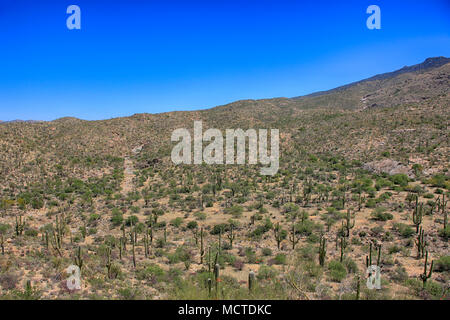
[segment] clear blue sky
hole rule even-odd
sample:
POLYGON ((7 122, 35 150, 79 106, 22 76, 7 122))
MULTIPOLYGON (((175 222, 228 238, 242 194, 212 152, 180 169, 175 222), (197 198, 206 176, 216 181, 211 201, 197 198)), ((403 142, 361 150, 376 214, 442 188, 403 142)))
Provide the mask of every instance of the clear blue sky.
POLYGON ((421 62, 431 56, 450 56, 450 5, 448 0, 408 1, 401 0, 391 1, 307 1, 257 0, 159 1, 69 0, 46 1, 0 0, 0 120, 27 119, 50 120, 65 116, 73 116, 85 119, 103 119, 145 112, 151 113, 208 108, 242 99, 252 99, 297 96, 331 88, 371 76, 421 62), (66 26, 66 9, 71 3, 81 7, 81 30, 68 30, 66 26), (372 3, 381 7, 381 30, 366 29, 366 9, 372 3))

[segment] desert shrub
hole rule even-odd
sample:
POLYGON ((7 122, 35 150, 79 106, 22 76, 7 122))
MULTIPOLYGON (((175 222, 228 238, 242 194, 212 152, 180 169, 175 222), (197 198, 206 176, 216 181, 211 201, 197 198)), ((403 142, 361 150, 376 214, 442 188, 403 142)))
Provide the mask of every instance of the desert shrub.
POLYGON ((120 299, 125 300, 136 300, 140 299, 140 297, 141 293, 139 289, 134 287, 134 288, 127 287, 125 288, 121 288, 117 290, 117 294, 119 295, 120 299))
POLYGON ((444 230, 444 228, 439 231, 439 236, 445 239, 449 239, 450 237, 450 226, 447 226, 444 230))
POLYGON ((310 244, 306 245, 308 246, 302 247, 298 250, 300 259, 308 261, 312 261, 316 259, 316 254, 317 256, 316 249, 316 248, 310 244))
POLYGON ((214 226, 210 232, 213 235, 217 235, 221 232, 223 234, 229 230, 230 228, 229 224, 223 223, 221 224, 214 225, 214 226))
POLYGON ((388 252, 389 254, 393 254, 396 253, 401 252, 402 248, 398 246, 395 244, 393 245, 388 248, 388 252))
POLYGON ((139 270, 136 272, 136 276, 138 280, 148 280, 152 282, 152 283, 162 281, 164 278, 165 273, 164 270, 157 265, 155 264, 151 264, 139 270))
POLYGON ((385 211, 387 210, 387 209, 383 207, 378 207, 380 208, 376 208, 371 214, 371 218, 374 220, 379 221, 384 221, 391 220, 393 219, 393 215, 390 213, 385 211))
POLYGON ((287 264, 286 263, 286 261, 287 259, 285 254, 280 253, 276 255, 273 260, 274 260, 274 264, 281 265, 287 264))
POLYGON ((25 235, 29 237, 34 237, 38 236, 38 231, 34 229, 29 229, 25 230, 25 235))
POLYGON ((18 276, 14 273, 7 272, 9 273, 4 273, 0 274, 0 286, 5 290, 10 290, 15 289, 18 283, 18 276))
POLYGON ((125 222, 127 226, 136 225, 139 221, 138 217, 133 215, 129 216, 126 220, 126 222, 125 222))
POLYGON ((230 214, 234 217, 232 218, 238 218, 242 216, 243 212, 243 207, 238 205, 233 205, 232 207, 226 208, 224 209, 224 213, 226 214, 230 214))
POLYGON ((346 277, 347 273, 346 269, 344 265, 338 261, 333 260, 335 261, 330 261, 328 265, 330 279, 336 282, 340 282, 346 277))
POLYGON ((94 223, 100 219, 100 215, 95 213, 92 213, 89 217, 88 221, 90 224, 94 223))
POLYGON ((368 199, 366 202, 365 206, 368 208, 375 208, 376 206, 376 200, 374 199, 368 199))
POLYGON ((171 220, 170 224, 178 228, 180 227, 183 222, 183 218, 179 217, 176 218, 172 220, 171 220))
POLYGON ((266 219, 263 225, 258 225, 255 230, 253 230, 250 234, 250 236, 255 237, 259 237, 263 235, 265 233, 269 231, 273 228, 273 225, 270 219, 266 219))
POLYGON ((343 264, 344 264, 346 268, 348 273, 356 273, 358 272, 358 268, 356 262, 353 260, 349 258, 345 258, 347 259, 344 259, 343 264))
POLYGON ((174 264, 174 263, 190 261, 191 259, 191 255, 187 248, 183 247, 178 247, 175 251, 174 253, 168 255, 167 257, 169 261, 170 264, 174 264))
POLYGON ((407 175, 405 174, 397 174, 390 176, 390 179, 393 183, 398 185, 404 187, 408 185, 409 179, 407 175))
POLYGON ((393 229, 399 232, 399 233, 402 237, 407 238, 411 237, 415 232, 411 226, 401 223, 396 223, 393 225, 393 229))
POLYGON ((272 250, 269 248, 263 248, 262 251, 262 255, 267 256, 271 256, 272 254, 272 250))
POLYGON ((398 266, 394 271, 391 276, 391 279, 394 281, 402 283, 408 279, 408 275, 406 271, 405 267, 398 266))
POLYGON ((257 279, 262 280, 267 280, 275 278, 277 274, 276 270, 272 267, 265 265, 261 265, 259 268, 257 275, 257 279))
POLYGON ((449 178, 444 175, 436 175, 429 179, 428 183, 432 185, 434 187, 442 188, 446 188, 448 189, 450 185, 449 178))
POLYGON ((130 209, 131 212, 135 214, 139 213, 140 211, 140 207, 136 206, 131 206, 130 209))
POLYGON ((112 211, 112 216, 111 221, 114 226, 120 226, 123 222, 123 214, 119 209, 115 208, 112 211))
POLYGON ((196 229, 198 227, 198 223, 195 221, 190 221, 189 223, 188 221, 187 228, 190 229, 196 229))
POLYGON ((413 291, 416 296, 420 296, 421 298, 430 299, 441 299, 444 292, 444 288, 440 284, 435 281, 431 280, 431 279, 427 281, 424 288, 422 281, 418 279, 410 278, 405 281, 405 284, 413 291))
POLYGON ((0 234, 6 234, 7 232, 11 227, 9 224, 0 224, 0 234))
POLYGON ((257 258, 256 253, 253 248, 247 247, 244 252, 247 259, 247 263, 253 264, 257 262, 257 258))
POLYGON ((206 218, 206 213, 202 212, 198 211, 200 212, 196 212, 195 211, 194 216, 197 220, 205 220, 206 218))
POLYGON ((435 260, 434 267, 434 271, 439 272, 445 272, 450 271, 450 256, 443 256, 436 261, 435 260))
POLYGON ((122 273, 120 266, 117 264, 112 264, 109 273, 109 275, 111 279, 116 279, 123 274, 122 273))

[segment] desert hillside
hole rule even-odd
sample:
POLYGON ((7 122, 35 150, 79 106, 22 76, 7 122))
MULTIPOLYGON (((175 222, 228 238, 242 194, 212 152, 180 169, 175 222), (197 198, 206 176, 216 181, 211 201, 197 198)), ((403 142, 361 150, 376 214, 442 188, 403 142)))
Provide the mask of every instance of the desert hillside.
POLYGON ((47 122, 1 122, 0 127, 0 298, 83 299, 241 299, 449 299, 450 261, 448 243, 450 228, 447 223, 449 187, 450 58, 429 58, 422 63, 331 90, 301 97, 240 101, 206 110, 133 115, 129 117, 95 121, 87 121, 69 117, 47 122), (174 165, 170 159, 172 130, 179 128, 192 129, 195 120, 202 120, 204 129, 211 128, 275 128, 280 130, 280 168, 276 176, 260 176, 260 165, 174 165), (371 290, 365 286, 367 264, 381 266, 381 290, 371 290), (81 267, 81 290, 68 290, 66 268, 73 264, 81 267))

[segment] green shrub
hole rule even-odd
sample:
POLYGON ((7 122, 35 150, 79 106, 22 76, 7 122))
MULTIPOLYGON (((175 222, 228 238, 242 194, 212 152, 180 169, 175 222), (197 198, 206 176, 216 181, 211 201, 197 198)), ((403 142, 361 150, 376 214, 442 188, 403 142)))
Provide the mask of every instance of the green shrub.
POLYGON ((330 261, 328 265, 329 273, 331 280, 336 282, 340 282, 346 277, 347 273, 346 267, 341 263, 338 261, 330 261))
POLYGON ((393 219, 393 215, 390 213, 385 211, 387 210, 387 209, 383 207, 378 207, 380 208, 376 208, 371 214, 371 218, 374 220, 379 221, 384 221, 391 220, 393 219))
POLYGON ((272 250, 269 248, 263 248, 262 250, 262 254, 265 256, 271 256, 272 254, 272 250))
POLYGON ((443 256, 436 261, 435 260, 434 267, 434 271, 437 272, 446 272, 450 271, 450 256, 443 256))
POLYGON ((183 218, 179 217, 176 218, 172 220, 171 220, 170 224, 178 228, 180 227, 183 222, 183 218))
POLYGON ((261 265, 259 268, 257 275, 257 279, 262 280, 270 280, 275 278, 277 274, 277 271, 272 267, 265 265, 261 265))
POLYGON ((287 259, 285 254, 280 253, 278 254, 274 257, 274 264, 281 265, 287 264, 286 263, 286 261, 287 259))
POLYGON ((158 282, 163 280, 165 274, 163 269, 161 269, 158 265, 154 264, 150 264, 144 268, 139 270, 136 272, 136 276, 138 280, 149 280, 153 282, 158 280, 158 282))
POLYGON ((187 228, 190 229, 196 229, 198 227, 198 223, 195 221, 190 221, 189 223, 188 221, 187 228))
POLYGON ((129 216, 126 220, 126 224, 127 226, 136 225, 139 221, 138 217, 133 215, 129 216))
POLYGON ((25 230, 25 235, 30 237, 34 237, 38 236, 38 231, 34 229, 29 229, 25 230))
POLYGON ((396 223, 393 225, 393 229, 399 232, 399 233, 402 237, 407 238, 411 237, 415 232, 411 226, 401 223, 396 223))
POLYGON ((390 177, 390 179, 393 183, 398 185, 402 187, 404 187, 408 185, 409 179, 407 175, 405 174, 395 174, 390 177))
POLYGON ((224 209, 224 213, 229 214, 230 214, 234 217, 232 218, 238 218, 242 216, 243 212, 243 207, 238 205, 232 205, 234 206, 224 209))
POLYGON ((123 222, 123 214, 119 209, 115 208, 112 211, 112 216, 111 221, 114 226, 120 226, 123 222))

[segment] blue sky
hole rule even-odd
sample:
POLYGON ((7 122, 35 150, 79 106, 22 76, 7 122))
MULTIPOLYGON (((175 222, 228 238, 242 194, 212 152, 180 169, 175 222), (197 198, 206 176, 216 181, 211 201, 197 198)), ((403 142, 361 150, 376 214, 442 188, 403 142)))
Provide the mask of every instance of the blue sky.
POLYGON ((0 120, 27 119, 50 120, 65 116, 73 116, 89 120, 125 116, 143 112, 156 113, 177 110, 192 110, 213 107, 238 100, 297 96, 332 88, 378 74, 421 62, 431 56, 450 56, 450 4, 447 0, 410 1, 311 1, 307 4, 302 1, 267 0, 151 1, 99 1, 93 0, 47 1, 0 0, 0 120), (81 7, 81 30, 68 30, 66 26, 66 9, 71 3, 81 7), (366 7, 376 3, 381 9, 381 30, 369 30, 366 26, 366 7))

